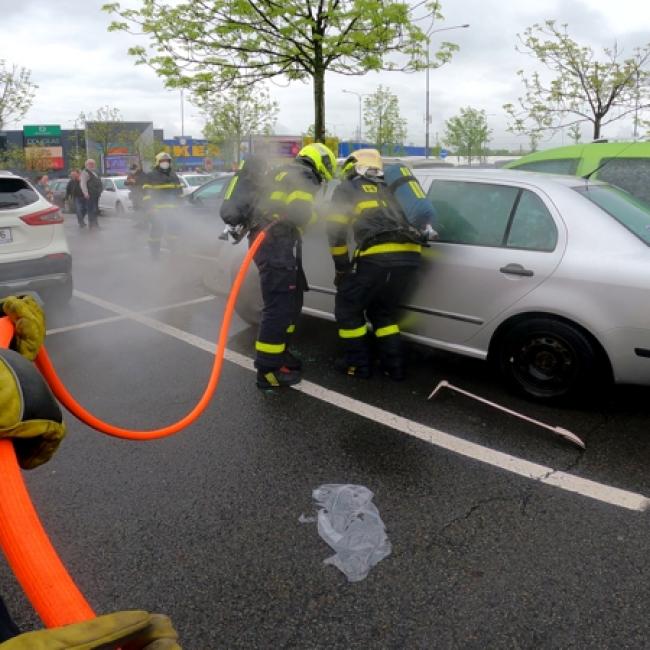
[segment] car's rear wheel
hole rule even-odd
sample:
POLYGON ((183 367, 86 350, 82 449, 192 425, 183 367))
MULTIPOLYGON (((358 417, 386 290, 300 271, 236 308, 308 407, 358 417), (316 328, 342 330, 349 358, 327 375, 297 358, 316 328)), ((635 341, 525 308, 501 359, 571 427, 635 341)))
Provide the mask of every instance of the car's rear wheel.
POLYGON ((560 401, 586 394, 603 376, 599 355, 593 342, 578 328, 568 323, 550 318, 537 317, 517 322, 501 336, 498 348, 498 366, 505 380, 511 387, 529 397, 545 401, 560 401))
POLYGON ((57 286, 50 287, 43 291, 43 297, 46 304, 51 305, 54 309, 65 306, 70 302, 73 294, 73 281, 71 276, 65 283, 57 286))

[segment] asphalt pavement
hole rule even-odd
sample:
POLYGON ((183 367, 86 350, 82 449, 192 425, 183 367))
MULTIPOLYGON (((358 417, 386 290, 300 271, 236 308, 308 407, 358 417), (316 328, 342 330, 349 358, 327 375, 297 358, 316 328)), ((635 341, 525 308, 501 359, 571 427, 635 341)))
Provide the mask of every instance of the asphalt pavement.
MULTIPOLYGON (((187 649, 245 648, 650 648, 650 511, 643 508, 650 494, 650 390, 619 386, 593 402, 560 409, 535 404, 507 394, 484 363, 411 345, 408 381, 353 380, 332 371, 337 342, 333 324, 303 316, 295 345, 305 364, 304 389, 270 393, 257 390, 249 364, 255 331, 236 317, 218 392, 201 419, 176 436, 152 442, 131 442, 100 435, 67 414, 69 434, 52 462, 25 475, 36 506, 64 562, 97 613, 141 608, 170 614, 187 649), (313 516, 312 490, 325 483, 356 483, 371 488, 394 550, 362 582, 352 583, 323 560, 332 554, 312 523, 299 523, 300 515, 313 516), (441 379, 579 435, 588 446, 584 452, 546 431, 447 390, 430 402, 425 398, 441 379)), ((211 342, 216 339, 225 301, 208 293, 202 280, 211 260, 193 253, 190 241, 154 260, 149 257, 145 233, 126 218, 102 217, 100 232, 78 231, 74 216, 65 217, 72 254, 76 293, 67 310, 48 310, 48 349, 64 382, 84 406, 110 422, 136 428, 159 427, 184 415, 200 397, 212 364, 211 342)), ((24 630, 40 626, 6 565, 2 565, 3 593, 10 609, 24 630)))

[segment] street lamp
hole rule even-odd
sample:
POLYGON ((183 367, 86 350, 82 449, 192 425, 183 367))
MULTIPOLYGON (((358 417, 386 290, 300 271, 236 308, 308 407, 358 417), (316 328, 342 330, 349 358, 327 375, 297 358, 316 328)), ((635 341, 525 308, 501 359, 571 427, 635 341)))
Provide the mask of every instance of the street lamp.
POLYGON ((429 76, 430 54, 430 38, 432 34, 439 32, 456 29, 469 28, 470 24, 462 24, 464 25, 459 25, 431 30, 426 33, 427 42, 426 47, 426 90, 425 137, 425 159, 429 159, 429 131, 430 125, 429 76))
POLYGON ((359 101, 359 117, 358 138, 358 142, 361 143, 362 135, 362 97, 370 95, 367 93, 360 93, 353 91, 343 89, 342 91, 343 93, 352 94, 357 96, 359 101))

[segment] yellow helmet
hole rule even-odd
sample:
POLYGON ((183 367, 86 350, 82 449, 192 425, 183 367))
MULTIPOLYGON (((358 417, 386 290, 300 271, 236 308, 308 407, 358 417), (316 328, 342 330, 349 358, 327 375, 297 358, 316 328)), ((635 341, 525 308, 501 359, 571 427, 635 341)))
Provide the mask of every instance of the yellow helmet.
POLYGON ((302 148, 298 153, 295 159, 302 159, 311 163, 320 177, 325 180, 329 181, 334 177, 336 166, 336 158, 330 149, 325 145, 321 143, 312 143, 302 148))
POLYGON ((164 151, 160 151, 155 157, 155 161, 156 165, 159 165, 163 160, 167 160, 171 161, 172 159, 170 155, 166 152, 164 151))
POLYGON ((380 175, 383 170, 383 163, 380 152, 376 149, 360 149, 353 152, 345 159, 341 166, 340 173, 344 176, 348 174, 353 170, 359 174, 364 176, 370 170, 374 170, 374 175, 380 175))

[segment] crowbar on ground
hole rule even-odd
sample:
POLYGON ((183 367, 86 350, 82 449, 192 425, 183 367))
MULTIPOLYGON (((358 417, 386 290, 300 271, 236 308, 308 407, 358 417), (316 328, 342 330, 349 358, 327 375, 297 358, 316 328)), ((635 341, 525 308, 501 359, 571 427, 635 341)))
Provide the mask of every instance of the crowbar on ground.
POLYGON ((508 408, 498 404, 480 396, 450 384, 447 380, 441 380, 431 393, 427 399, 433 398, 442 388, 448 388, 459 393, 476 400, 521 419, 551 431, 576 445, 582 449, 586 449, 585 443, 576 435, 570 431, 562 427, 549 425, 540 421, 508 408))

